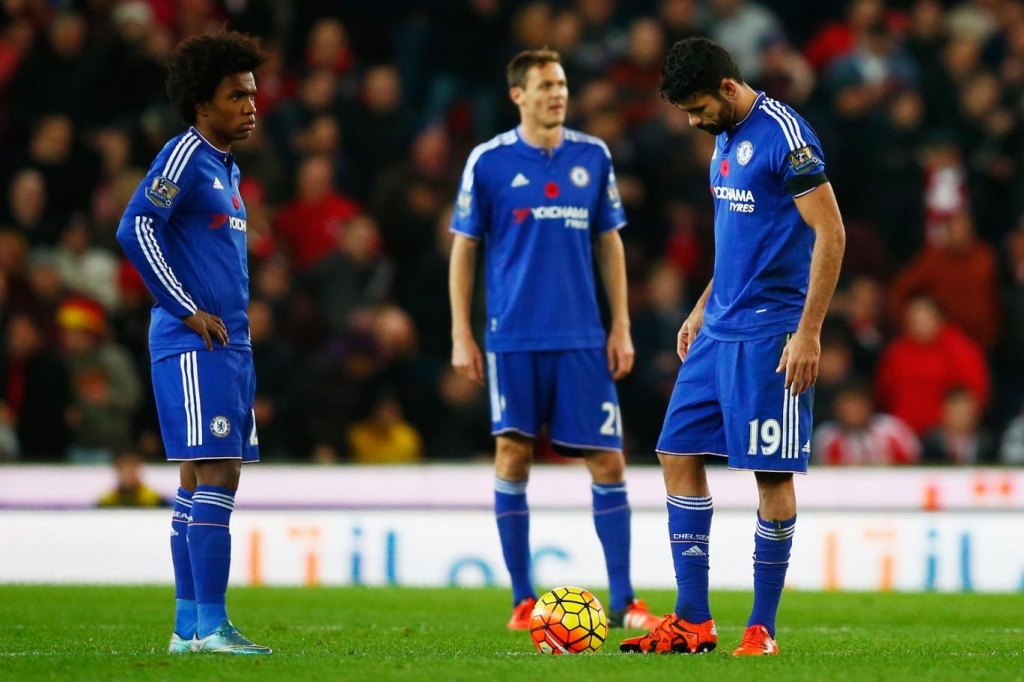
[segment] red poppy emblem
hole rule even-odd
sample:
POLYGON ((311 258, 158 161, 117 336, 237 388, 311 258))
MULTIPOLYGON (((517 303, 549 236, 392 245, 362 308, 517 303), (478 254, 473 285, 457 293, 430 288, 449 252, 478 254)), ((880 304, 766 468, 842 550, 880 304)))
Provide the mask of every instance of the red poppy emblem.
POLYGON ((723 177, 728 177, 729 173, 729 164, 728 159, 723 159, 720 165, 720 172, 723 177))
POLYGON ((240 209, 240 201, 238 196, 237 195, 233 195, 233 203, 234 207, 236 210, 240 209))
POLYGON ((558 184, 554 182, 548 182, 545 186, 544 190, 546 197, 550 199, 554 199, 558 197, 560 192, 558 184))

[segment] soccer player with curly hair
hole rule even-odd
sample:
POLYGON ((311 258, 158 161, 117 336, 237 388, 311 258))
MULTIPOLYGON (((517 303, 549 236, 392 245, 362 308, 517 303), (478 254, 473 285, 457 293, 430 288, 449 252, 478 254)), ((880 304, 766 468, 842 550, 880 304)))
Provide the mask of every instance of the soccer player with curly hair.
POLYGON ((168 67, 168 97, 189 130, 171 139, 157 156, 128 205, 117 230, 118 241, 155 298, 149 334, 153 387, 167 460, 180 462, 180 486, 175 501, 171 526, 171 550, 176 586, 176 621, 169 647, 170 653, 211 652, 238 654, 268 654, 272 651, 245 638, 228 619, 225 600, 231 555, 230 519, 243 462, 258 462, 258 442, 253 408, 255 381, 247 315, 249 299, 245 208, 239 193, 240 173, 230 148, 251 135, 256 120, 254 72, 265 60, 256 40, 235 32, 188 39, 179 46, 168 67))

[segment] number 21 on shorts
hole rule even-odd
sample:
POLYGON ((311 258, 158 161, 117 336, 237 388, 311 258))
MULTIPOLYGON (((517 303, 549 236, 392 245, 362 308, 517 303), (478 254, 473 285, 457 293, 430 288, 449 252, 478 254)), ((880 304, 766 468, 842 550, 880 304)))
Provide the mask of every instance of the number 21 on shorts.
POLYGON ((610 401, 606 401, 602 403, 601 408, 605 415, 604 421, 600 429, 600 434, 604 436, 622 436, 622 424, 621 411, 618 405, 610 401))

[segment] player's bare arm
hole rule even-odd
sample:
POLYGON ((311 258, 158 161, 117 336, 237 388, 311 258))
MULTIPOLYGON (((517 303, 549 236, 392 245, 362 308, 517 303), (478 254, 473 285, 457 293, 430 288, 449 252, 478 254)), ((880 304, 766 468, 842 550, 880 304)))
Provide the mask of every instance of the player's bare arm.
POLYGON ((600 235, 595 245, 596 258, 603 285, 609 301, 611 312, 611 326, 608 337, 607 348, 608 367, 614 379, 618 380, 628 375, 634 365, 635 353, 631 335, 631 326, 628 309, 625 258, 623 243, 617 230, 609 230, 600 235))
POLYGON ((834 193, 830 183, 826 183, 794 200, 802 219, 817 233, 812 253, 807 297, 802 316, 797 329, 784 348, 777 371, 786 373, 785 386, 794 394, 803 393, 816 382, 820 352, 820 331, 838 280, 845 246, 845 231, 834 193))
POLYGON ((449 290, 452 315, 452 366, 457 373, 477 383, 482 384, 484 375, 482 353, 474 338, 471 325, 471 304, 475 273, 476 257, 478 241, 462 235, 455 234, 450 259, 449 282, 449 290))
POLYGON ((206 345, 207 350, 213 350, 213 340, 218 341, 222 346, 226 346, 229 341, 226 325, 221 318, 201 310, 197 310, 196 313, 183 318, 183 322, 191 329, 202 337, 206 345))
POLYGON ((705 308, 712 289, 713 278, 708 284, 700 298, 696 303, 690 314, 683 323, 677 335, 677 353, 681 361, 685 361, 686 356, 700 329, 703 325, 705 308))

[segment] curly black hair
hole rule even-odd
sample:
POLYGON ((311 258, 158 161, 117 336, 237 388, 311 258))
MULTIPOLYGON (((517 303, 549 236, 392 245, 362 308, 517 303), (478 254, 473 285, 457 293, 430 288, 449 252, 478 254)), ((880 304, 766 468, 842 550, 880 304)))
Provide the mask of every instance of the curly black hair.
POLYGON ((226 32, 217 35, 196 37, 187 40, 179 45, 168 67, 166 90, 172 105, 180 118, 187 124, 195 124, 196 116, 195 105, 212 100, 223 78, 239 73, 254 72, 266 60, 260 49, 258 39, 235 32, 226 32))
POLYGON ((688 38, 674 43, 663 61, 659 89, 662 99, 674 104, 707 94, 717 95, 723 79, 730 78, 743 83, 739 68, 726 50, 707 38, 688 38))

